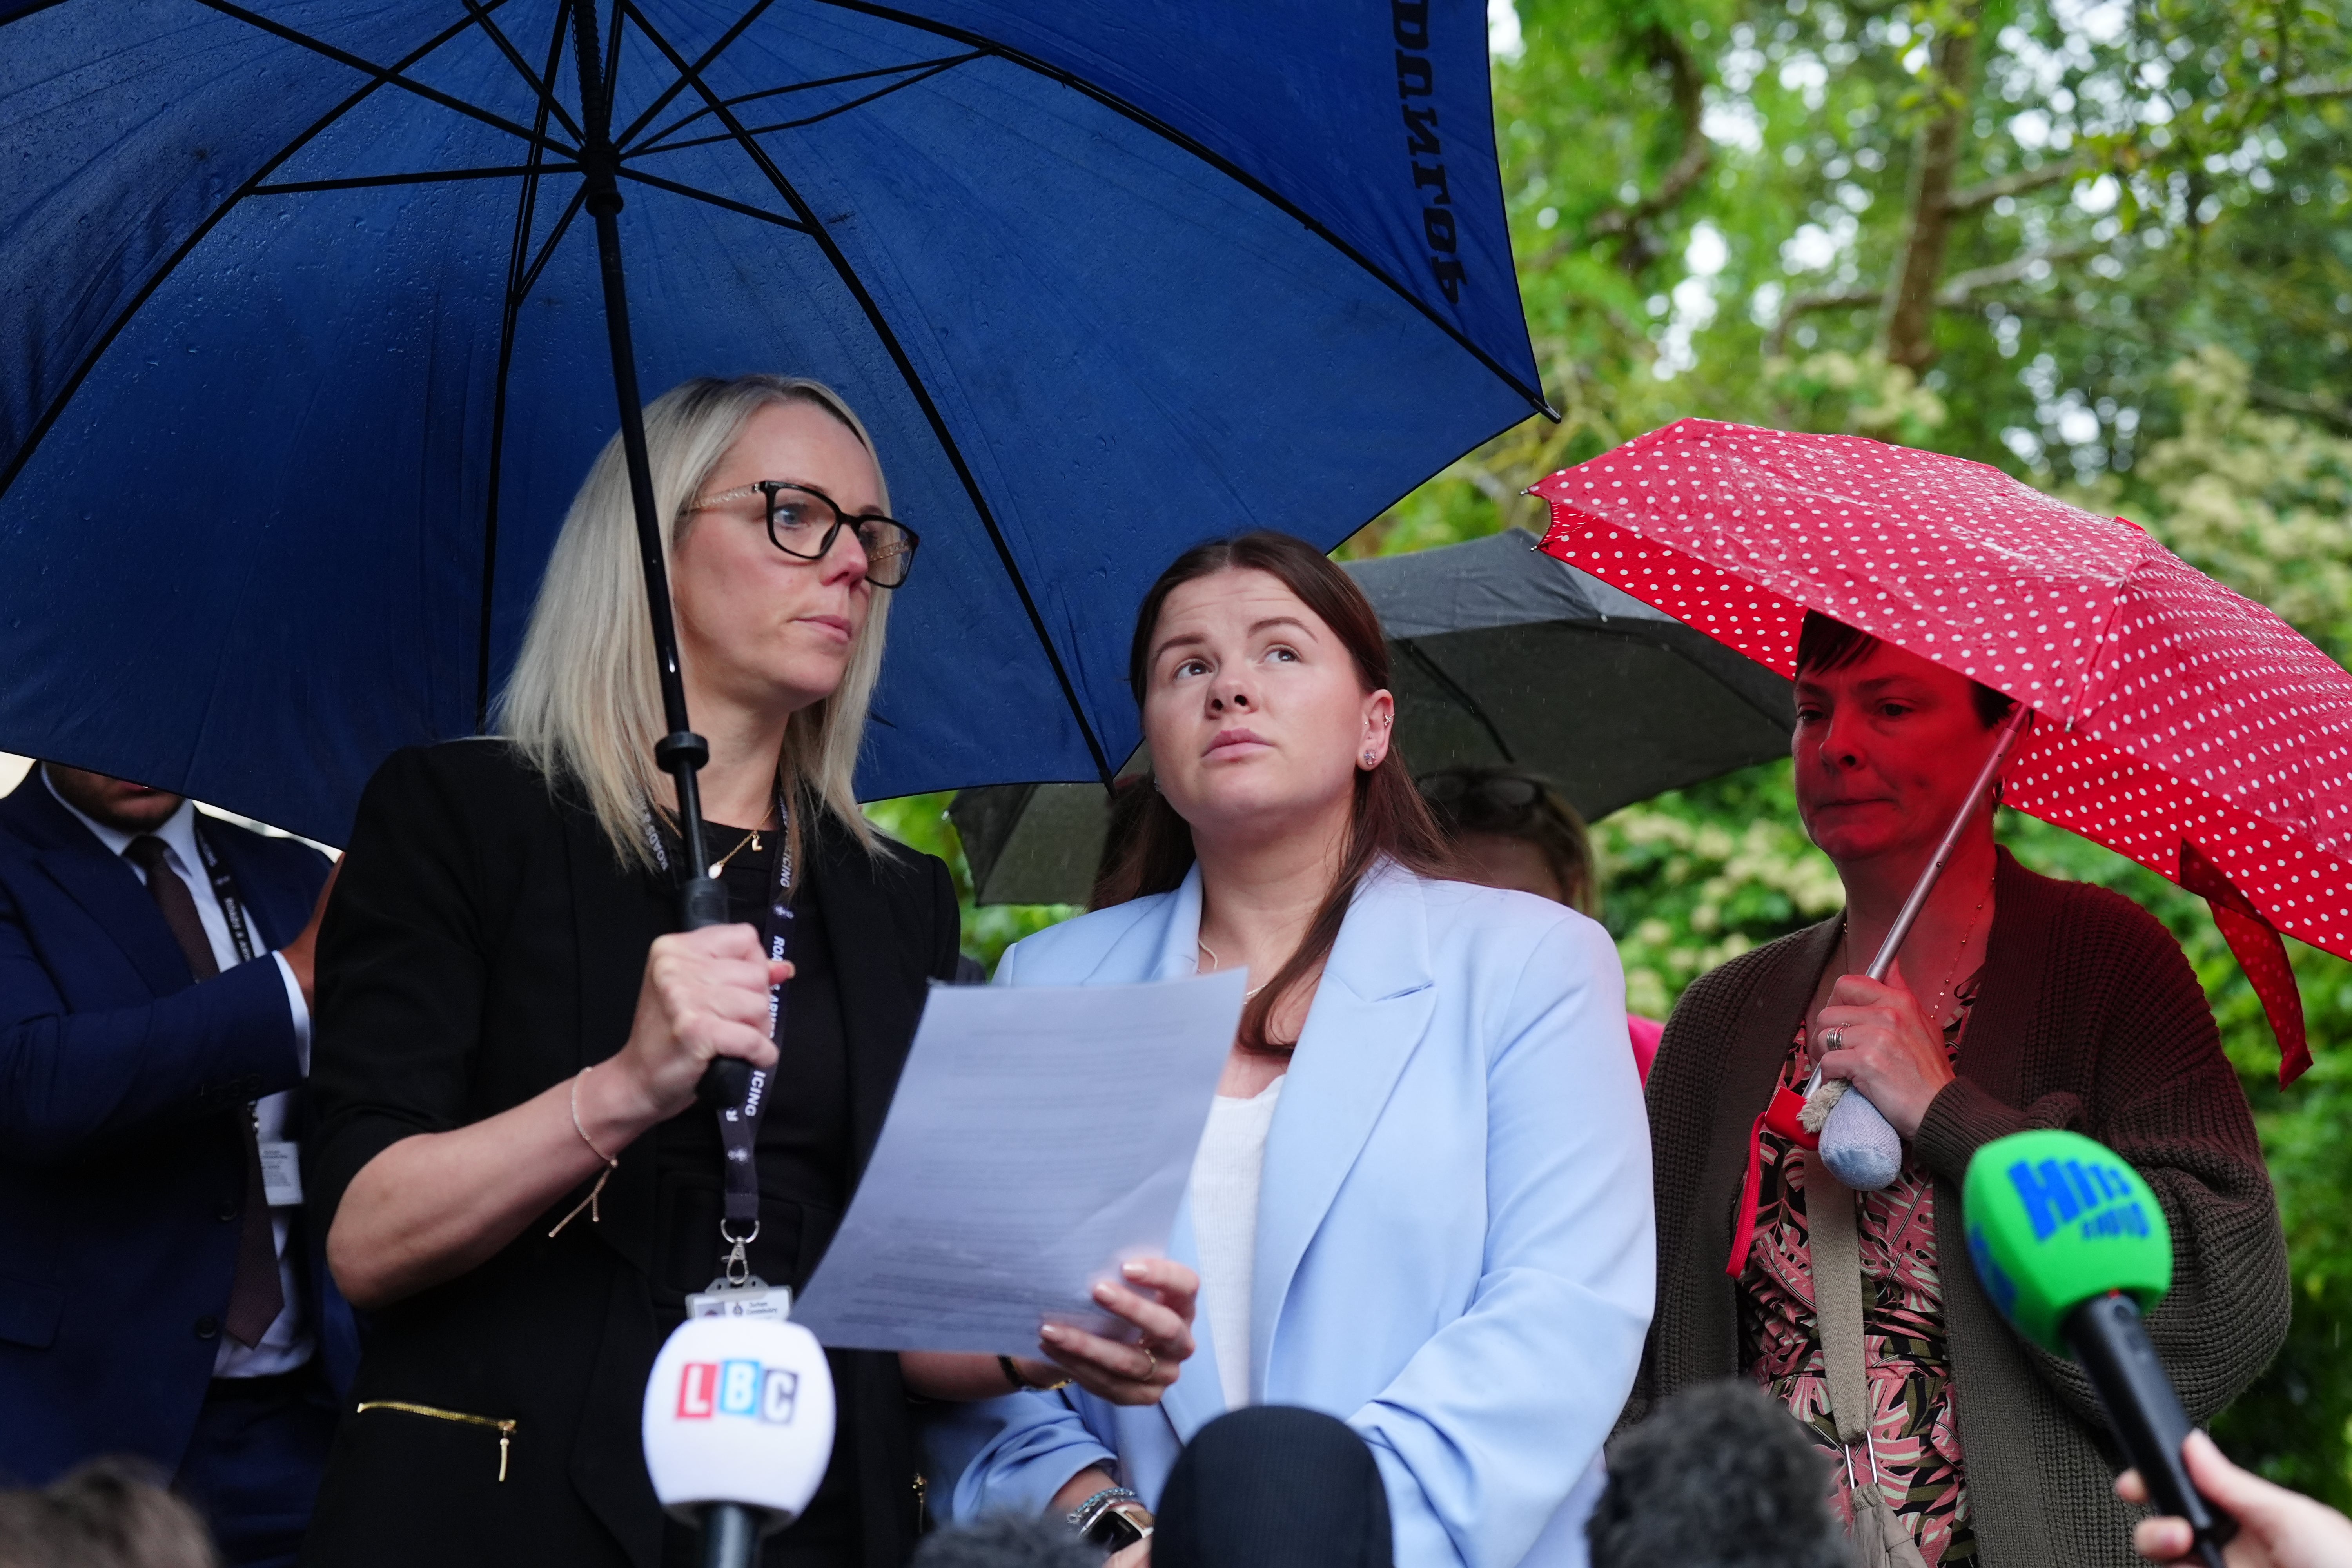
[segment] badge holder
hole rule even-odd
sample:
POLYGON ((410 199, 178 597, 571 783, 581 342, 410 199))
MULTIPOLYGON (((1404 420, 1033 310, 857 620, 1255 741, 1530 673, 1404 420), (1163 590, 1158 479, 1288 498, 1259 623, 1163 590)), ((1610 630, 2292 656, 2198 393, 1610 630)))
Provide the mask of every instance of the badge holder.
POLYGON ((304 1201, 300 1175, 299 1142, 288 1140, 257 1140, 264 1184, 265 1202, 271 1208, 299 1206, 304 1201))
POLYGON ((754 1220, 748 1234, 739 1238, 732 1234, 730 1221, 720 1222, 720 1236, 730 1247, 721 1260, 721 1272, 703 1291, 688 1295, 685 1303, 688 1318, 731 1317, 782 1322, 789 1320, 792 1294, 789 1287, 771 1286, 750 1269, 747 1247, 759 1235, 759 1224, 754 1220))

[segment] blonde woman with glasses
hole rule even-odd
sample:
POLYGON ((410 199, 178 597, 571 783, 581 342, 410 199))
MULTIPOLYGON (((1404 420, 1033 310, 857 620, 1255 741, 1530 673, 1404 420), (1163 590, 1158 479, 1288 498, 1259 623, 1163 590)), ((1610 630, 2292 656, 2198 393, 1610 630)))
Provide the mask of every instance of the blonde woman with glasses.
MULTIPOLYGON (((852 786, 892 591, 908 580, 919 537, 894 519, 872 440, 847 405, 816 382, 758 375, 686 383, 646 410, 689 710, 711 749, 701 784, 707 841, 683 846, 654 755, 661 715, 625 468, 616 438, 590 472, 558 539, 493 738, 404 751, 368 787, 321 938, 308 1199, 339 1284, 369 1321, 363 1360, 336 1440, 304 1561, 341 1568, 693 1562, 691 1540, 659 1512, 639 1452, 640 1400, 655 1352, 694 1294, 726 1271, 721 1140, 695 1088, 717 1056, 773 1069, 756 1142, 759 1221, 734 1270, 798 1289, 828 1243, 881 1125, 929 982, 953 977, 960 942, 957 904, 946 867, 870 832, 852 786), (687 853, 717 868, 737 924, 674 933, 675 864, 687 853), (770 962, 767 938, 782 931, 790 962, 770 962)), ((920 1527, 921 1492, 906 1397, 1001 1391, 1002 1370, 960 1358, 898 1359, 856 1352, 831 1356, 841 1418, 833 1465, 807 1515, 764 1551, 771 1567, 898 1568, 920 1527)), ((1072 1375, 1114 1400, 1156 1399, 1124 1347, 1078 1335, 1020 1373, 1041 1384, 1072 1375)), ((1163 1342, 1182 1341, 1181 1308, 1113 1287, 1111 1302, 1163 1342)))

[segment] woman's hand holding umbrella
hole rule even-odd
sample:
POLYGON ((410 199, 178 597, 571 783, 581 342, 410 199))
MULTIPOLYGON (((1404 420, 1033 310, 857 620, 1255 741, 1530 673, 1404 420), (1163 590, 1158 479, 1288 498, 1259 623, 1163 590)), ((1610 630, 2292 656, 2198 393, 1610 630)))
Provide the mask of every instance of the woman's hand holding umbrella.
POLYGON ((1824 1079, 1847 1080, 1865 1095, 1904 1139, 1913 1138, 1937 1094, 1955 1077, 1940 1034, 1904 981, 1898 963, 1883 983, 1855 973, 1840 976, 1820 1015, 1812 1039, 1815 1062, 1824 1079))
POLYGON ((790 963, 766 960, 758 935, 749 924, 729 924, 661 936, 650 947, 629 1040, 610 1064, 614 1089, 633 1092, 643 1108, 628 1138, 692 1105, 702 1073, 716 1058, 734 1058, 762 1068, 773 1067, 778 1054, 770 1034, 769 988, 788 981, 794 970, 790 963))
MULTIPOLYGON (((708 1062, 722 1055, 772 1067, 777 1055, 767 1031, 767 986, 790 976, 790 964, 765 963, 751 927, 732 924, 660 937, 651 948, 629 1040, 620 1052, 496 1116, 463 1127, 404 1138, 374 1158, 353 1178, 328 1236, 327 1253, 341 1289, 355 1306, 380 1308, 471 1269, 501 1249, 562 1194, 612 1166, 620 1152, 654 1125, 688 1107, 708 1062)), ((593 1202, 602 1182, 581 1204, 591 1225, 601 1219, 593 1202)))

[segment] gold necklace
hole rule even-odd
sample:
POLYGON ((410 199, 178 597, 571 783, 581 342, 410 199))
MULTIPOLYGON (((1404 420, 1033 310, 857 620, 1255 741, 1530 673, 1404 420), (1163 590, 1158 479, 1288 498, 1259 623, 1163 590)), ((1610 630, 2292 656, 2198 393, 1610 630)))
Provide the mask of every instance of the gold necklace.
MULTIPOLYGON (((1957 978, 1959 966, 1964 961, 1967 947, 1975 936, 1985 904, 1990 899, 1993 885, 1989 880, 1985 892, 1972 912, 1970 926, 1965 930, 1951 966, 1942 985, 1925 1013, 1935 1027, 1944 1027, 1940 1022, 1941 1005, 1957 978)), ((1843 962, 1841 968, 1847 973, 1852 973, 1851 923, 1849 920, 1842 934, 1843 962)))
POLYGON ((1930 1017, 1937 1021, 1937 1026, 1941 1029, 1941 1006, 1945 997, 1950 993, 1969 942, 1973 940, 1979 927, 1982 911, 1992 892, 1992 883, 1989 880, 1985 892, 1972 912, 1970 924, 1964 933, 1951 967, 1930 1009, 1930 1017))
POLYGON ((710 866, 709 874, 713 879, 718 878, 736 856, 748 847, 757 853, 762 848, 760 835, 765 829, 768 817, 774 816, 772 805, 761 819, 761 825, 751 829, 740 842, 710 866))
MULTIPOLYGON (((1223 968, 1222 961, 1213 949, 1196 936, 1196 946, 1201 953, 1208 958, 1212 966, 1210 973, 1215 973, 1223 968)), ((1266 987, 1262 984, 1246 990, 1244 995, 1245 1002, 1253 998, 1266 987)))

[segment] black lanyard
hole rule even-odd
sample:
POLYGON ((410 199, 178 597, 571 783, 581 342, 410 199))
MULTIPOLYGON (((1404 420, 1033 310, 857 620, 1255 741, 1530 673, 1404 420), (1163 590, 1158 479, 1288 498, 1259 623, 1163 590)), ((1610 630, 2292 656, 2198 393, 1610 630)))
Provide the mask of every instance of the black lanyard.
MULTIPOLYGON (((717 1115, 724 1158, 724 1213, 719 1228, 722 1241, 721 1273, 730 1283, 741 1284, 750 1279, 747 1247, 759 1235, 760 1197, 754 1149, 772 1077, 771 1069, 751 1068, 747 1093, 740 1104, 721 1107, 717 1115)), ((762 924, 766 954, 772 962, 786 959, 793 915, 791 906, 793 869, 790 846, 789 804, 780 787, 776 808, 778 820, 775 872, 762 924)), ((771 1038, 781 1049, 783 1021, 783 986, 769 987, 771 1038)), ((645 823, 647 841, 663 870, 670 868, 667 850, 647 811, 645 823)))
MULTIPOLYGON (((232 877, 196 822, 192 821, 190 830, 240 963, 252 961, 257 953, 247 919, 232 877)), ((257 1102, 248 1102, 247 1109, 257 1134, 259 1127, 257 1102)))
POLYGON ((191 832, 240 962, 249 962, 257 955, 247 916, 228 870, 197 825, 192 822, 191 832))
MULTIPOLYGON (((756 1175, 755 1144, 773 1073, 770 1069, 751 1068, 747 1093, 742 1105, 722 1107, 719 1112, 719 1129, 724 1152, 725 1207, 719 1235, 730 1249, 722 1255, 722 1269, 731 1280, 749 1269, 744 1249, 759 1233, 760 1197, 756 1175), (735 1229, 742 1225, 750 1228, 739 1237, 735 1229)), ((778 823, 775 869, 762 926, 767 956, 772 963, 786 960, 793 916, 791 906, 793 868, 787 803, 780 790, 777 803, 778 823)), ((784 989, 779 984, 769 988, 770 1038, 782 1049, 784 989)))

